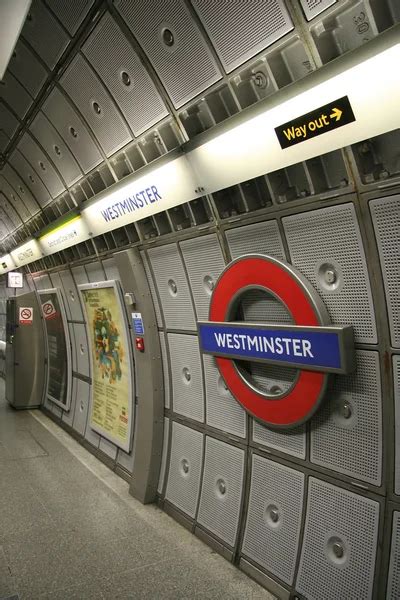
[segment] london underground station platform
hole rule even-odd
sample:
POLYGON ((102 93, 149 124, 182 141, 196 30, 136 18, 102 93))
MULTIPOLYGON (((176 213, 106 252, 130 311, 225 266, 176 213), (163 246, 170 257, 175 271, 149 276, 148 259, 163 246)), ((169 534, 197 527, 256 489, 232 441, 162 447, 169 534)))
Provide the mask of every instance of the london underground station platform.
POLYGON ((143 506, 128 494, 128 484, 112 472, 40 412, 17 412, 4 401, 4 383, 0 384, 0 599, 26 600, 179 599, 273 600, 272 595, 231 565, 154 505, 143 506))

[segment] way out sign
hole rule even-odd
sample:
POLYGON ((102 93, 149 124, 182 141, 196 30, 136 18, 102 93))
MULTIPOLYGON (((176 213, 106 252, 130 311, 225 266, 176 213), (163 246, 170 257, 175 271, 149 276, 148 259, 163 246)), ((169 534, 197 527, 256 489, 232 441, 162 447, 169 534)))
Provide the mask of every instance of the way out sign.
POLYGON ((272 257, 261 255, 245 255, 229 264, 219 278, 215 286, 211 300, 208 321, 198 323, 199 341, 201 352, 215 356, 217 367, 229 391, 248 413, 268 426, 279 428, 290 428, 301 424, 311 418, 324 398, 330 373, 346 374, 352 372, 355 367, 353 328, 349 326, 332 326, 326 309, 320 297, 303 275, 290 265, 272 257), (266 323, 256 323, 236 320, 241 296, 253 289, 272 295, 285 306, 291 317, 292 324, 266 323), (269 392, 257 387, 255 380, 246 376, 249 372, 244 365, 258 362, 297 369, 297 374, 289 388, 276 393, 269 392))
POLYGON ((28 325, 32 324, 33 320, 33 308, 31 307, 20 307, 19 310, 19 324, 22 325, 28 325))
POLYGON ((282 149, 287 148, 348 124, 356 120, 348 97, 344 96, 295 119, 275 128, 275 131, 282 149))

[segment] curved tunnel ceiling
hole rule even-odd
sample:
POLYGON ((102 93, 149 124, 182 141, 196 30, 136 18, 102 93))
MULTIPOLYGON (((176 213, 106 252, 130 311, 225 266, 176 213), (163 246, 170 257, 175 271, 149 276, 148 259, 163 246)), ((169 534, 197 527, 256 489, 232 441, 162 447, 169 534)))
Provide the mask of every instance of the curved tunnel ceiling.
POLYGON ((357 3, 328 1, 312 2, 305 0, 258 2, 191 0, 69 0, 34 0, 0 88, 0 243, 6 250, 24 240, 32 233, 105 188, 201 132, 294 81, 300 79, 345 51, 354 49, 400 20, 400 9, 396 0, 357 3), (359 23, 361 4, 369 6, 359 23))

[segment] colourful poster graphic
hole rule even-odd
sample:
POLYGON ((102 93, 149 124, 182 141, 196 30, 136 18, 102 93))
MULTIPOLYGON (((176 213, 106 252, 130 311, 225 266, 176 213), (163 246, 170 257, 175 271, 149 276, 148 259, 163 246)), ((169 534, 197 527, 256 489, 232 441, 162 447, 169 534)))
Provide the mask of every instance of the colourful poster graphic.
POLYGON ((91 427, 99 433, 125 450, 129 452, 131 423, 131 374, 130 359, 127 342, 126 329, 123 317, 121 304, 116 287, 112 285, 111 287, 93 287, 89 289, 81 289, 87 316, 87 325, 92 356, 92 380, 91 427))

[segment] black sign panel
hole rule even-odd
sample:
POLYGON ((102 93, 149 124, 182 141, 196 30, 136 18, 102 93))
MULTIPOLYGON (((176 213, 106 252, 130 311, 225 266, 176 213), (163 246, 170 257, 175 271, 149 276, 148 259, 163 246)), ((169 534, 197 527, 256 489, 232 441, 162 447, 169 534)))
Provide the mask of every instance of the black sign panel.
POLYGON ((275 131, 282 149, 287 148, 348 124, 356 120, 348 97, 345 96, 321 107, 275 128, 275 131))

